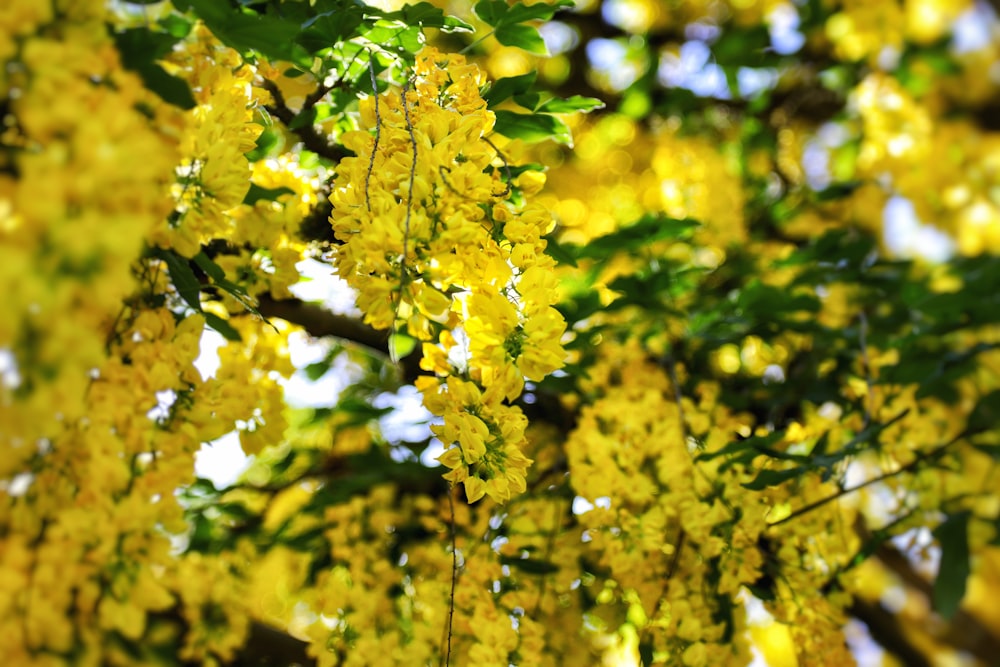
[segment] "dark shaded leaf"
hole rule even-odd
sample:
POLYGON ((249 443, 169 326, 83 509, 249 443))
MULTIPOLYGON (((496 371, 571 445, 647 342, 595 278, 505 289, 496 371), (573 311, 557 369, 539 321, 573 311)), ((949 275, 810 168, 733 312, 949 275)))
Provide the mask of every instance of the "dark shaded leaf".
MULTIPOLYGON (((1000 424, 1000 390, 995 390, 981 397, 967 419, 966 433, 970 435, 996 430, 1000 424)), ((1000 453, 1000 447, 992 447, 983 450, 996 458, 1000 453)))
POLYGON ((521 94, 527 92, 535 82, 538 72, 532 71, 525 74, 517 76, 501 78, 492 83, 488 90, 482 95, 487 102, 490 109, 515 95, 521 94))
POLYGON ((214 313, 207 311, 202 311, 206 321, 206 324, 223 336, 227 340, 234 342, 240 341, 241 337, 239 333, 230 323, 214 313))
POLYGON ((800 476, 805 472, 802 466, 783 470, 763 470, 758 473, 754 480, 750 482, 742 484, 743 487, 752 490, 758 491, 771 486, 775 486, 794 478, 800 476))
POLYGON ((292 189, 284 186, 273 188, 265 188, 251 182, 248 192, 244 198, 243 203, 247 205, 253 205, 259 201, 277 201, 281 196, 296 193, 292 189))
POLYGON ((154 31, 148 28, 133 28, 111 34, 121 57, 123 66, 139 75, 145 86, 167 102, 183 109, 192 109, 196 103, 187 82, 166 72, 156 61, 169 54, 180 37, 169 32, 154 31))
POLYGON ((153 254, 166 263, 172 283, 181 297, 189 306, 198 311, 202 310, 200 299, 201 284, 191 267, 188 261, 169 250, 156 249, 153 254))
POLYGON ((935 611, 945 619, 950 620, 958 610, 966 591, 967 580, 970 573, 968 534, 968 524, 970 516, 968 512, 961 512, 950 516, 932 532, 941 546, 941 554, 939 570, 933 586, 933 604, 935 611))
POLYGON ((180 2, 174 1, 179 10, 182 5, 194 11, 223 43, 244 54, 254 50, 274 60, 285 60, 308 67, 312 58, 296 43, 301 30, 299 25, 274 14, 259 14, 248 11, 239 12, 216 0, 184 0, 180 2))
POLYGON ((521 558, 513 556, 500 556, 501 563, 520 570, 526 573, 540 575, 551 574, 559 571, 559 567, 550 561, 530 558, 521 558))
POLYGON ((473 27, 467 23, 455 17, 446 15, 442 10, 428 2, 420 2, 412 5, 408 4, 398 11, 386 14, 386 18, 392 18, 400 20, 404 24, 414 26, 418 25, 424 28, 436 28, 446 32, 473 32, 473 27))

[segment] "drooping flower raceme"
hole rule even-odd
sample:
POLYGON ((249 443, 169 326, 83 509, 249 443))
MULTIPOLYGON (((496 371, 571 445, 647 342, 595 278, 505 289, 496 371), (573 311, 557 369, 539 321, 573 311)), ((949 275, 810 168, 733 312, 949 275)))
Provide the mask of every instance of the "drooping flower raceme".
POLYGON ((378 328, 397 328, 424 342, 422 367, 437 374, 419 381, 428 408, 445 421, 435 432, 451 448, 439 459, 451 469, 447 479, 464 484, 470 502, 487 494, 499 502, 524 489, 524 471, 530 462, 520 451, 526 420, 518 408, 508 404, 522 393, 525 380, 539 380, 563 365, 562 335, 566 324, 553 305, 559 296, 551 258, 543 253, 553 220, 543 207, 524 201, 530 187, 518 190, 503 156, 489 137, 495 120, 479 90, 487 82, 479 69, 462 58, 426 48, 417 58, 413 79, 405 86, 361 101, 362 130, 344 134, 344 144, 356 154, 340 163, 331 196, 333 230, 341 243, 334 260, 339 273, 358 291, 358 303, 368 323, 378 328))

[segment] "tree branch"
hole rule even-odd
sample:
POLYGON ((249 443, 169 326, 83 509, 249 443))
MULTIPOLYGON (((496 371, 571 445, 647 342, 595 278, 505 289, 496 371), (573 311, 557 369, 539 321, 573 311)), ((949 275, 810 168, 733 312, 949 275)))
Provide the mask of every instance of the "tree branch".
POLYGON ((292 125, 299 118, 299 114, 289 108, 279 88, 274 82, 264 78, 261 86, 268 91, 274 100, 274 104, 264 106, 269 113, 280 120, 290 132, 294 133, 301 141, 306 149, 333 162, 338 162, 347 155, 339 146, 330 143, 326 136, 320 133, 312 123, 307 122, 293 129, 292 125))
MULTIPOLYGON (((313 337, 323 337, 330 336, 354 342, 369 348, 378 353, 388 356, 388 346, 389 332, 377 330, 352 317, 336 314, 319 306, 296 299, 277 300, 263 294, 259 299, 258 311, 266 318, 279 318, 303 327, 313 337)), ((422 373, 419 365, 421 354, 419 344, 412 353, 399 361, 404 382, 411 383, 422 373)))
MULTIPOLYGON (((1000 639, 986 626, 974 616, 963 609, 959 609, 951 621, 936 632, 929 628, 928 632, 936 639, 945 643, 960 651, 965 651, 990 664, 1000 655, 1000 639)), ((927 600, 931 600, 933 595, 933 584, 916 571, 909 559, 901 552, 889 544, 884 543, 876 550, 876 556, 881 563, 900 578, 904 583, 924 596, 927 600)))
POLYGON ((308 643, 298 639, 283 631, 258 621, 253 621, 245 644, 232 664, 236 667, 313 667, 318 663, 309 656, 306 650, 308 643))
POLYGON ((887 610, 879 604, 856 598, 848 610, 851 615, 866 625, 872 637, 878 644, 897 657, 901 663, 910 667, 931 667, 932 663, 926 656, 907 639, 905 632, 895 615, 887 610))

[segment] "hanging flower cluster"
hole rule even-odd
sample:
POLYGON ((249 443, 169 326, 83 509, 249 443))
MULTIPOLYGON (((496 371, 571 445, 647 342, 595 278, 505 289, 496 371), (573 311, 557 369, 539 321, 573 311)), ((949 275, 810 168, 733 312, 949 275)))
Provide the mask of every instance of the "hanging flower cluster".
POLYGON ((341 242, 335 260, 338 271, 358 292, 358 303, 368 323, 378 328, 397 327, 424 342, 422 367, 436 374, 417 381, 429 410, 445 420, 434 432, 451 448, 439 459, 452 470, 445 476, 454 483, 463 482, 470 502, 487 495, 500 502, 525 489, 524 472, 530 461, 521 454, 526 420, 518 408, 508 404, 522 393, 525 380, 539 380, 562 365, 564 320, 553 307, 558 297, 552 259, 544 254, 546 233, 554 223, 545 208, 525 201, 541 184, 534 173, 530 179, 511 179, 509 166, 489 138, 495 118, 480 93, 486 77, 461 57, 426 48, 417 58, 413 80, 401 90, 395 89, 362 101, 362 130, 346 134, 343 143, 357 155, 341 161, 331 196, 333 230, 341 242))

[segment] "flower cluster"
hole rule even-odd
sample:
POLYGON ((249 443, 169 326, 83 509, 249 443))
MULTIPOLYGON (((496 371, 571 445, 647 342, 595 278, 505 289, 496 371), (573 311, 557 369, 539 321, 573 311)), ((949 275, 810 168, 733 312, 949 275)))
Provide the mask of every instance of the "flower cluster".
POLYGON ((509 166, 489 137, 495 119, 479 92, 486 81, 480 71, 457 56, 426 49, 417 58, 413 80, 401 90, 395 89, 362 101, 362 120, 366 129, 345 134, 344 143, 357 155, 341 161, 331 197, 333 230, 341 243, 335 258, 338 271, 358 292, 358 302, 367 322, 378 328, 399 327, 423 342, 423 368, 436 374, 418 382, 428 408, 445 421, 435 431, 450 448, 441 459, 451 470, 447 479, 464 483, 470 502, 487 495, 499 502, 524 489, 524 471, 530 462, 520 453, 526 421, 518 408, 508 405, 523 392, 525 380, 539 380, 562 365, 564 354, 560 341, 566 324, 553 306, 558 296, 553 260, 543 253, 553 220, 544 208, 524 201, 541 185, 536 177, 511 180, 509 166))
POLYGON ((197 104, 184 118, 182 150, 183 159, 178 168, 178 183, 173 187, 178 206, 176 216, 163 220, 152 235, 152 241, 161 247, 170 248, 187 257, 197 254, 202 243, 218 236, 230 236, 233 223, 229 212, 242 203, 250 184, 250 166, 244 154, 253 149, 257 138, 263 128, 253 122, 254 97, 251 84, 255 71, 243 62, 238 53, 220 44, 205 28, 201 28, 185 50, 174 56, 173 69, 189 82, 197 104))

